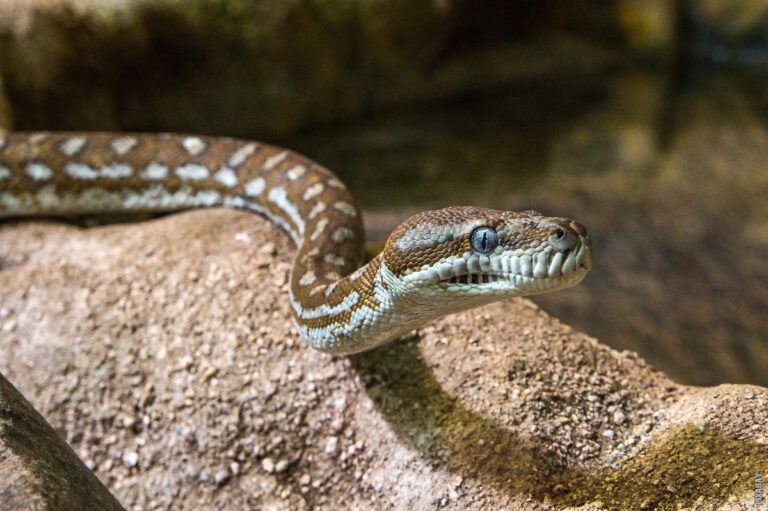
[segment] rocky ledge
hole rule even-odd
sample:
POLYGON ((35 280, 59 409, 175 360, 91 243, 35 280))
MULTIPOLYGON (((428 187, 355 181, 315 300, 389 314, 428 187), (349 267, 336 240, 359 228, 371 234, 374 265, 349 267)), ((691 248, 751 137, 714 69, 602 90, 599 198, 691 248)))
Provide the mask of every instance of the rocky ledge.
MULTIPOLYGON (((519 299, 444 318, 421 330, 417 337, 354 357, 331 357, 304 347, 289 324, 286 285, 293 248, 285 237, 259 218, 232 211, 189 212, 148 222, 83 230, 52 223, 6 224, 0 231, 0 369, 26 396, 126 508, 399 509, 754 509, 755 477, 768 477, 768 389, 734 384, 705 389, 678 385, 630 352, 617 352, 546 315, 527 300, 519 299)), ((7 446, 14 431, 4 428, 0 443, 7 446)), ((10 477, 2 472, 1 495, 10 477)))

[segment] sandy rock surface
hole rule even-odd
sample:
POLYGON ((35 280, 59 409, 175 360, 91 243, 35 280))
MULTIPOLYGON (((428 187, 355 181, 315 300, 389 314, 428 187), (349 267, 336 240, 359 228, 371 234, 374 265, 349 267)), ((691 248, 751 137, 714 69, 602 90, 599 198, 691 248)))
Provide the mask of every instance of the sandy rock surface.
POLYGON ((126 508, 311 509, 753 509, 754 474, 768 475, 768 390, 752 386, 686 387, 677 385, 630 352, 616 352, 558 322, 524 299, 496 304, 434 322, 413 339, 350 358, 326 356, 301 345, 288 320, 286 285, 293 249, 285 237, 258 217, 218 210, 185 213, 147 222, 83 230, 41 222, 4 225, 0 231, 0 369, 66 439, 126 508))

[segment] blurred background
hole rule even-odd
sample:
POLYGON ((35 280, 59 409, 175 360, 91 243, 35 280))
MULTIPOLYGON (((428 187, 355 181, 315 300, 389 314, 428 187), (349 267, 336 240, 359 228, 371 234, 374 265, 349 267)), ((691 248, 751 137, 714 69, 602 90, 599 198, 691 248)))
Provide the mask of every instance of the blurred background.
POLYGON ((364 209, 369 238, 382 241, 397 222, 422 208, 469 204, 508 209, 530 209, 577 218, 590 228, 596 248, 596 267, 577 289, 534 298, 549 313, 615 348, 633 350, 680 381, 697 384, 744 381, 768 386, 768 0, 0 0, 0 125, 13 129, 171 131, 254 138, 294 148, 331 168, 348 184, 364 209))

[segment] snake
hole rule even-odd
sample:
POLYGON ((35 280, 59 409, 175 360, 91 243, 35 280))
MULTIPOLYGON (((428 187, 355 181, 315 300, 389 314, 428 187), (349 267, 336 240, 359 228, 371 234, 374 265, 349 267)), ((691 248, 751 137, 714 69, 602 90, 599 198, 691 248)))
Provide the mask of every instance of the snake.
POLYGON ((284 230, 297 246, 288 283, 291 318, 302 339, 318 350, 339 355, 365 351, 399 338, 440 317, 499 300, 560 290, 579 284, 593 264, 592 242, 585 226, 567 217, 550 217, 531 210, 515 212, 470 206, 455 206, 416 213, 395 228, 388 237, 382 251, 367 261, 361 210, 344 184, 329 169, 294 151, 255 141, 197 135, 88 132, 11 132, 0 135, 0 218, 95 214, 111 212, 168 212, 197 208, 232 208, 258 214, 284 230))

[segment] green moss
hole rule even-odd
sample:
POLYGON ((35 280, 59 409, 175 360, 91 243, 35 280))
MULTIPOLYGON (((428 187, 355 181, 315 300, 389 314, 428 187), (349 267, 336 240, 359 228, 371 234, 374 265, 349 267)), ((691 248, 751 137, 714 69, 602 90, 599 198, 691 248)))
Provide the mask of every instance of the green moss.
POLYGON ((590 502, 601 502, 610 509, 639 509, 672 510, 697 504, 722 505, 728 497, 738 497, 752 494, 755 473, 768 474, 768 447, 750 442, 727 437, 709 428, 701 428, 689 424, 669 431, 651 442, 646 448, 613 471, 593 474, 587 473, 559 480, 558 487, 561 494, 554 499, 564 504, 581 505, 590 502))
POLYGON ((623 457, 618 469, 592 471, 573 468, 573 463, 556 454, 558 445, 545 445, 522 434, 514 417, 509 418, 513 425, 502 425, 471 409, 443 389, 413 342, 399 342, 352 358, 354 367, 365 383, 376 406, 403 443, 440 468, 514 495, 531 496, 541 503, 549 502, 562 507, 601 503, 607 509, 673 510, 705 503, 709 506, 721 504, 731 497, 751 496, 755 473, 768 474, 768 447, 744 440, 728 437, 717 431, 690 424, 675 427, 653 439, 637 454, 623 457))

